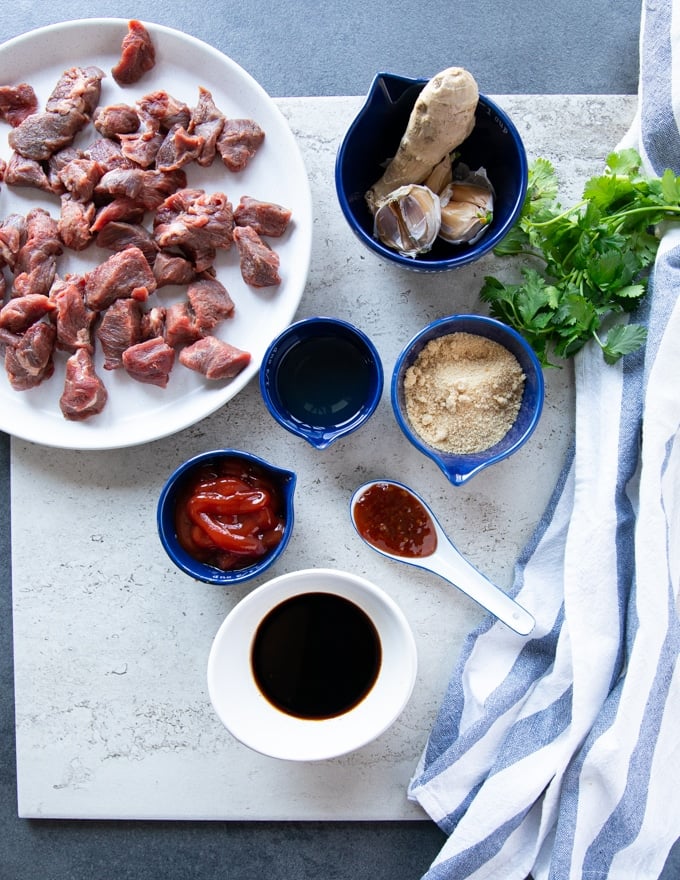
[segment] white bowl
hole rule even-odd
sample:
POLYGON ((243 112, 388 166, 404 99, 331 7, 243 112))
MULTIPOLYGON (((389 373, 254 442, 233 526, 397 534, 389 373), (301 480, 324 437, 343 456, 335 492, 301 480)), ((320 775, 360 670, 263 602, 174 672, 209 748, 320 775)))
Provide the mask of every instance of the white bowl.
POLYGON ((225 618, 216 635, 209 656, 207 674, 209 695, 218 717, 234 737, 253 750, 272 757, 294 761, 319 761, 343 755, 368 743, 384 732, 398 717, 410 698, 415 681, 417 666, 416 646, 409 624, 397 604, 381 589, 359 576, 332 569, 308 569, 282 575, 267 582, 243 598, 225 618), (350 601, 367 615, 376 631, 380 646, 380 661, 374 683, 362 698, 345 711, 331 717, 311 718, 298 717, 275 706, 259 687, 253 670, 252 651, 260 624, 274 608, 294 597, 310 593, 329 593, 350 601))

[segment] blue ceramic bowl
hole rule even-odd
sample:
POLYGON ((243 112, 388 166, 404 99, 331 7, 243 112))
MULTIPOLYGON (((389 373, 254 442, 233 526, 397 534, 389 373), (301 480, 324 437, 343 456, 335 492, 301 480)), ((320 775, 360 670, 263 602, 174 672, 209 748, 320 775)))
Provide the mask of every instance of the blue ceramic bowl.
POLYGON ((201 453, 186 461, 173 471, 167 480, 160 494, 157 506, 157 528, 161 542, 168 556, 180 570, 197 580, 215 585, 230 586, 249 580, 263 573, 281 556, 292 534, 294 521, 294 493, 296 482, 296 473, 275 466, 261 458, 243 451, 228 448, 201 453), (282 539, 275 548, 246 568, 225 571, 195 559, 183 548, 178 539, 175 521, 176 504, 186 486, 200 471, 213 465, 219 469, 220 462, 231 462, 235 460, 248 468, 253 468, 268 478, 278 490, 285 521, 285 529, 282 539))
POLYGON ((395 154, 417 97, 427 81, 380 73, 375 77, 364 105, 346 133, 337 154, 335 170, 336 191, 342 211, 350 227, 362 243, 384 260, 412 270, 426 272, 446 271, 476 260, 489 251, 505 236, 519 215, 527 191, 528 168, 525 150, 517 129, 505 112, 487 97, 480 94, 474 130, 458 149, 461 160, 475 170, 483 165, 496 193, 493 221, 485 234, 473 245, 454 245, 438 239, 431 251, 414 259, 403 256, 380 243, 373 235, 373 217, 366 204, 364 194, 382 176, 385 162, 395 154))
POLYGON ((412 444, 437 464, 453 485, 461 485, 483 469, 512 455, 529 439, 539 421, 544 401, 544 380, 541 366, 535 354, 524 338, 512 328, 495 319, 482 316, 461 314, 442 318, 426 326, 408 342, 397 359, 392 377, 391 396, 393 409, 398 425, 412 444), (495 445, 478 453, 458 454, 444 452, 429 445, 413 428, 407 414, 404 396, 404 375, 430 340, 457 332, 462 332, 484 336, 502 345, 515 356, 526 376, 522 400, 516 420, 506 435, 495 445))
POLYGON ((264 356, 260 370, 260 388, 266 406, 273 418, 288 431, 302 438, 318 449, 325 449, 337 439, 358 429, 374 412, 381 398, 383 387, 383 370, 379 355, 371 340, 361 331, 350 323, 331 317, 311 317, 292 324, 271 343, 264 356))

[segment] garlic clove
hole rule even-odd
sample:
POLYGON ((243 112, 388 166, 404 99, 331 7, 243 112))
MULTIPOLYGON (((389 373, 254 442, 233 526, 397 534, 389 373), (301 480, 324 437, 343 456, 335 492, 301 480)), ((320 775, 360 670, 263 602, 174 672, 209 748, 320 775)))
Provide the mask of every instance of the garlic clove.
POLYGON ((474 172, 470 172, 465 168, 463 175, 458 179, 454 179, 440 195, 441 203, 441 219, 440 238, 452 244, 475 244, 486 231, 493 218, 495 193, 483 167, 474 172))
POLYGON ((423 184, 437 194, 441 194, 452 182, 452 177, 453 173, 451 156, 448 153, 434 168, 423 184))
POLYGON ((441 221, 439 236, 450 244, 473 244, 477 242, 488 228, 492 218, 492 213, 471 203, 465 202, 457 202, 452 200, 441 208, 441 221))

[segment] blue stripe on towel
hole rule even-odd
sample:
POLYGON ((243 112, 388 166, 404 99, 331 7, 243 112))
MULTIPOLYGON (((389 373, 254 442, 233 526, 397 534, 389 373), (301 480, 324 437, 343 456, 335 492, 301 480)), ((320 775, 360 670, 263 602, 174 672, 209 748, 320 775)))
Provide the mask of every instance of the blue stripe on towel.
POLYGON ((660 0, 667 8, 665 16, 662 10, 648 8, 645 15, 641 54, 649 62, 641 69, 641 137, 643 146, 655 174, 661 175, 667 167, 673 168, 676 175, 680 173, 680 133, 673 113, 671 68, 672 60, 671 26, 672 4, 667 0, 660 0))
MULTIPOLYGON (((424 880, 481 880, 521 878, 531 871, 536 880, 572 880, 629 877, 647 880, 658 877, 670 847, 680 835, 680 815, 671 802, 680 787, 676 731, 680 685, 680 621, 678 617, 680 521, 680 357, 680 242, 680 233, 669 233, 661 245, 643 307, 631 318, 648 325, 646 350, 628 356, 609 374, 594 346, 584 351, 576 381, 578 426, 582 427, 538 528, 518 559, 511 593, 537 612, 537 635, 516 641, 490 617, 467 638, 409 792, 450 836, 424 880), (621 408, 603 406, 602 393, 620 395, 621 408), (593 546, 606 557, 599 569, 593 546), (649 385, 655 364, 655 385, 649 385)), ((640 91, 641 151, 658 176, 667 166, 680 175, 680 131, 673 111, 672 40, 680 40, 680 0, 643 0, 640 91), (679 27, 672 30, 673 7, 679 27)))

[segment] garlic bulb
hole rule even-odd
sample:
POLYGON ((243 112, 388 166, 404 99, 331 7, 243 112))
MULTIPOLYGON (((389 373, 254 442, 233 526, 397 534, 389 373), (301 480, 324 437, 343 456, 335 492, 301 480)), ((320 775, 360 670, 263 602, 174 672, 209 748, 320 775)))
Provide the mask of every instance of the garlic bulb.
POLYGON ((403 255, 414 258, 419 254, 429 251, 434 243, 440 231, 441 223, 441 206, 439 197, 426 186, 412 184, 400 187, 387 195, 377 206, 374 217, 374 235, 379 241, 403 255))

